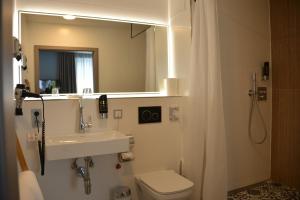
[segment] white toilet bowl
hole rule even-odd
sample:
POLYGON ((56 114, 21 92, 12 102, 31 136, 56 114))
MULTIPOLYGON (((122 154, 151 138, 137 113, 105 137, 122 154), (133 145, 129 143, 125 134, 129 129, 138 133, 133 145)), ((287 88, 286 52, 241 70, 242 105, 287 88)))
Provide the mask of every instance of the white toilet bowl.
POLYGON ((171 170, 165 170, 163 171, 158 171, 142 174, 136 176, 136 180, 140 191, 141 200, 187 200, 192 193, 193 183, 187 179, 179 175, 171 170))

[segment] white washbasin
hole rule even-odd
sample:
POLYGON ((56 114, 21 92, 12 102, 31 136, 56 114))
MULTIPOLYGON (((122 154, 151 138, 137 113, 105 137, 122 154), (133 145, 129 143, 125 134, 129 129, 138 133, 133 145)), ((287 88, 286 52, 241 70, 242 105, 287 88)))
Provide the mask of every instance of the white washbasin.
POLYGON ((82 133, 66 134, 59 136, 50 136, 46 137, 46 156, 47 160, 55 160, 75 158, 83 157, 88 156, 92 156, 117 153, 129 151, 129 139, 130 137, 120 132, 112 130, 108 130, 95 133, 82 133))

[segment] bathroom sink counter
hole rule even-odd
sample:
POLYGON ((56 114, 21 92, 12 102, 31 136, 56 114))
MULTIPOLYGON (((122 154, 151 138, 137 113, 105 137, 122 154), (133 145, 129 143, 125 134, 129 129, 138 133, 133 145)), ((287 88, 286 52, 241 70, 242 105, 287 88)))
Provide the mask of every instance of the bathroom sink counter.
POLYGON ((126 136, 126 135, 120 132, 112 130, 108 130, 95 133, 79 133, 67 134, 60 136, 50 136, 46 138, 46 156, 47 160, 56 160, 76 158, 88 156, 94 156, 107 154, 111 154, 129 151, 129 140, 130 136, 126 136))

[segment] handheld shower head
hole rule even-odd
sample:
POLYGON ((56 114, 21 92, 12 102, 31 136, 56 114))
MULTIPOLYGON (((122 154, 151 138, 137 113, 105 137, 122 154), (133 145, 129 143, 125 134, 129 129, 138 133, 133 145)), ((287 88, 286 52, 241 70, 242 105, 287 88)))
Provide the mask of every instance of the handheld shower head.
POLYGON ((252 90, 254 95, 256 95, 256 87, 257 89, 256 82, 256 72, 253 72, 252 77, 252 90))
POLYGON ((248 133, 250 140, 256 144, 262 144, 266 141, 268 134, 267 127, 262 114, 259 107, 257 97, 258 96, 256 78, 256 72, 252 73, 252 89, 249 90, 249 93, 248 93, 251 98, 251 102, 250 107, 248 125, 248 133), (258 114, 262 122, 264 130, 264 135, 262 140, 258 141, 253 138, 251 127, 252 127, 252 122, 253 114, 255 107, 256 107, 258 114))
POLYGON ((257 89, 255 88, 257 88, 256 83, 256 72, 253 72, 251 77, 252 87, 249 91, 248 94, 250 97, 254 97, 254 99, 257 93, 257 89))
POLYGON ((252 80, 255 81, 256 81, 256 72, 253 72, 252 75, 252 80))

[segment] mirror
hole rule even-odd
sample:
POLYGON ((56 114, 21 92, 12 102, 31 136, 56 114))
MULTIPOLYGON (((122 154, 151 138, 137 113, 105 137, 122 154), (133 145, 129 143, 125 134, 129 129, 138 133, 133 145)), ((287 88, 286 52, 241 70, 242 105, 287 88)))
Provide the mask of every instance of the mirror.
POLYGON ((28 84, 31 90, 40 93, 81 93, 84 91, 91 91, 95 93, 130 92, 154 92, 159 91, 159 86, 163 79, 168 77, 168 58, 167 27, 147 24, 137 24, 115 21, 111 21, 96 19, 76 18, 73 20, 67 20, 60 16, 54 16, 37 14, 21 13, 21 37, 22 49, 27 58, 27 69, 22 71, 22 81, 28 84))

